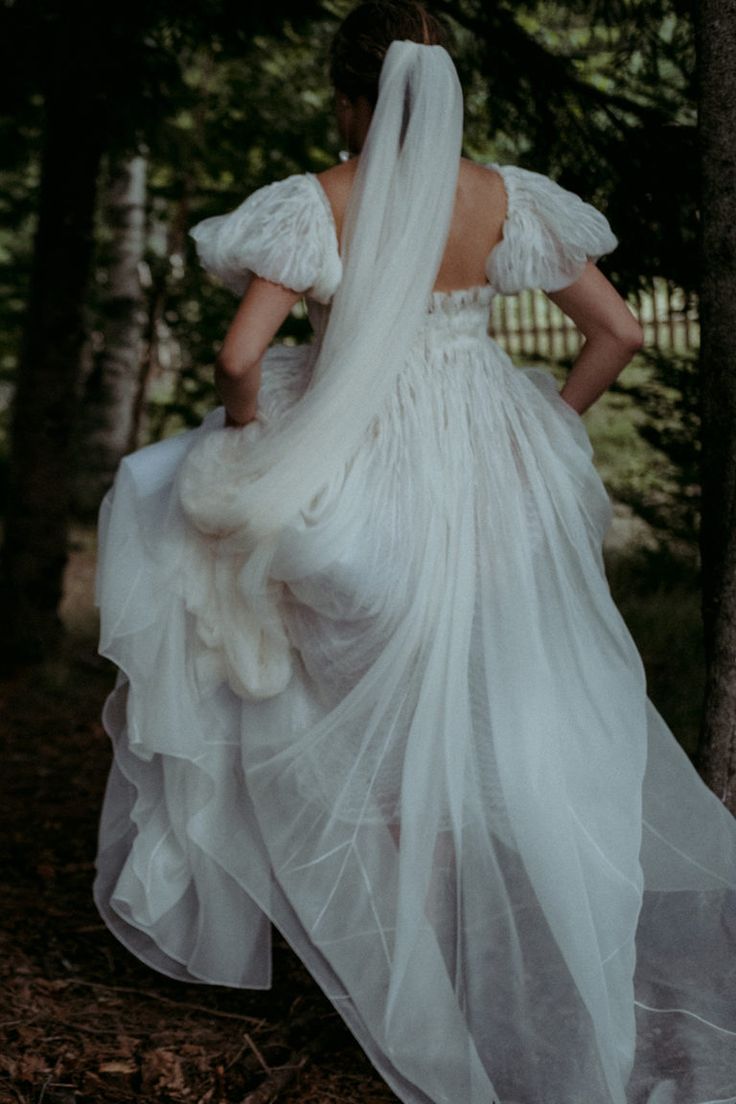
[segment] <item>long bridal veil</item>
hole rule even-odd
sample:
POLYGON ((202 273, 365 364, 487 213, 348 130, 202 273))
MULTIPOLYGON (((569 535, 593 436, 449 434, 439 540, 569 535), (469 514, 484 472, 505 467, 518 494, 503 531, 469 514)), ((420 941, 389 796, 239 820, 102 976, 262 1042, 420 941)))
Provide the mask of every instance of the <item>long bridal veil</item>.
MULTIPOLYGON (((229 451, 233 468, 224 472, 213 463, 206 448, 193 450, 181 477, 181 497, 186 514, 204 532, 220 535, 240 533, 245 543, 273 532, 293 518, 345 463, 387 396, 417 330, 440 265, 452 216, 462 139, 463 109, 462 94, 454 64, 444 47, 395 40, 387 52, 381 72, 378 99, 351 192, 342 241, 343 278, 335 296, 310 387, 286 422, 252 440, 235 454, 236 444, 229 451), (218 494, 224 478, 228 483, 228 495, 218 494)), ((221 443, 216 438, 207 442, 214 449, 221 443)))
POLYGON ((342 239, 343 273, 307 391, 286 417, 271 426, 257 424, 210 433, 189 452, 178 477, 180 501, 188 520, 210 541, 208 553, 191 573, 188 606, 197 619, 200 638, 219 654, 237 693, 263 698, 282 691, 291 676, 291 656, 269 572, 283 527, 300 526, 310 505, 335 484, 395 382, 427 306, 449 232, 459 168, 463 123, 463 96, 454 64, 444 47, 395 40, 387 51, 381 71, 378 99, 351 192, 342 239))

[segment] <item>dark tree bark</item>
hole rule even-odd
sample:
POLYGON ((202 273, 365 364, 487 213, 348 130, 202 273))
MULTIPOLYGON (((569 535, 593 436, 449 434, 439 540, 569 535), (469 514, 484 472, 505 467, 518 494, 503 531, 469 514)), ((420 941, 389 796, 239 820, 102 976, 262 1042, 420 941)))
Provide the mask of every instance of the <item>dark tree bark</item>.
POLYGON ((703 575, 703 606, 707 667, 707 679, 699 762, 705 780, 730 809, 736 814, 736 0, 700 0, 696 25, 699 63, 699 133, 701 172, 700 283, 702 411, 703 456, 702 465, 703 505, 701 544, 703 575))
POLYGON ((96 183, 102 147, 102 133, 93 96, 83 78, 76 82, 68 69, 64 81, 51 81, 47 87, 37 231, 12 422, 9 502, 6 517, 0 596, 5 659, 26 661, 48 655, 59 639, 60 625, 57 613, 66 558, 72 432, 77 399, 79 362, 84 339, 83 305, 92 256, 96 183))
POLYGON ((138 155, 131 157, 110 157, 103 202, 105 221, 113 234, 109 249, 108 284, 100 304, 103 315, 104 348, 94 359, 93 368, 85 383, 77 442, 73 500, 74 512, 93 519, 122 457, 136 444, 135 422, 142 352, 143 326, 145 319, 140 273, 145 249, 146 158, 138 155))

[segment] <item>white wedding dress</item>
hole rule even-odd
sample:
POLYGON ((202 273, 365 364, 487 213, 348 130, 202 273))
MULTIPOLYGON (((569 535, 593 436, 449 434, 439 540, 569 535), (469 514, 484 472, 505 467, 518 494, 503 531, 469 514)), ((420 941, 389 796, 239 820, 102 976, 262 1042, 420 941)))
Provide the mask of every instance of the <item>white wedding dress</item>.
MULTIPOLYGON (((404 1104, 709 1104, 736 1101, 736 821, 709 791, 648 699, 641 660, 609 592, 600 549, 612 513, 583 423, 561 398, 549 372, 515 366, 487 331, 492 298, 527 288, 560 289, 618 243, 602 213, 544 175, 498 163, 510 203, 502 239, 487 260, 487 285, 434 294, 392 392, 348 464, 280 536, 269 570, 270 631, 254 621, 227 567, 227 550, 188 523, 175 487, 188 451, 208 437, 228 496, 228 456, 261 428, 222 432, 223 409, 214 410, 199 428, 141 450, 125 459, 101 511, 98 592, 102 650, 121 670, 103 716, 115 750, 100 827, 95 901, 110 930, 140 959, 172 978, 248 988, 269 987, 271 921, 298 953, 388 1084, 404 1104)), ((281 419, 304 391, 342 272, 330 206, 317 178, 305 172, 263 187, 229 214, 206 219, 193 230, 203 264, 240 295, 253 273, 305 293, 316 338, 308 347, 273 346, 264 359, 260 417, 264 425, 281 419)))

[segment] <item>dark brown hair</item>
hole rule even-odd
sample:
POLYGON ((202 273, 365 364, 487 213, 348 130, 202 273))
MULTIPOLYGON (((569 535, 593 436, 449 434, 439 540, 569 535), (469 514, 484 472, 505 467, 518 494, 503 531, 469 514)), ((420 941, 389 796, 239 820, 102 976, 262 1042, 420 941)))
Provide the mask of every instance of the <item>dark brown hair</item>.
POLYGON ((379 79, 383 58, 393 40, 408 40, 449 47, 450 34, 446 26, 418 0, 368 0, 351 11, 337 31, 330 47, 330 78, 334 87, 353 101, 364 95, 373 107, 377 100, 379 79))

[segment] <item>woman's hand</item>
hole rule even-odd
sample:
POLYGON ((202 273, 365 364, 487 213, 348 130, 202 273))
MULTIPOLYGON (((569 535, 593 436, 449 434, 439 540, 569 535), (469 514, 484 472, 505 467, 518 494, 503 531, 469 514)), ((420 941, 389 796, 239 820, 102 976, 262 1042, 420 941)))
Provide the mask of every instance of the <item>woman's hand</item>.
POLYGON ((584 272, 575 283, 557 292, 547 294, 573 321, 586 339, 569 373, 561 392, 563 399, 579 414, 584 413, 613 382, 643 344, 643 330, 628 305, 592 261, 588 261, 584 272))
POLYGON ((235 418, 226 410, 225 413, 225 427, 230 428, 243 428, 244 426, 257 419, 257 414, 255 413, 250 417, 249 417, 244 420, 239 420, 235 418))

